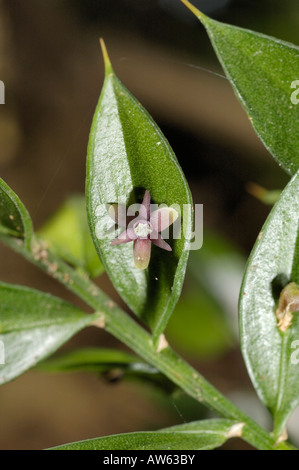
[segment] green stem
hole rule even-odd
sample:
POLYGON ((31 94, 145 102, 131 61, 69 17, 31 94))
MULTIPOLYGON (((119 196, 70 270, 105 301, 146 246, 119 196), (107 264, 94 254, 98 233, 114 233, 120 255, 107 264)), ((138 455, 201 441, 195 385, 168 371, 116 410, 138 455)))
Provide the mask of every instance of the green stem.
POLYGON ((179 356, 168 346, 159 351, 153 345, 151 335, 120 308, 88 278, 77 272, 55 254, 47 249, 42 241, 34 238, 32 244, 32 251, 28 251, 21 240, 0 234, 0 240, 63 284, 83 300, 99 314, 99 322, 95 325, 105 329, 149 363, 155 367, 190 396, 207 406, 221 416, 244 424, 241 437, 256 448, 263 450, 290 450, 294 448, 288 443, 283 442, 276 445, 274 438, 227 399, 193 368, 179 356))
POLYGON ((282 339, 281 350, 280 365, 278 385, 278 395, 276 404, 275 408, 274 419, 274 426, 273 435, 277 440, 283 433, 284 429, 288 416, 280 413, 282 399, 285 391, 285 385, 287 381, 288 362, 290 359, 287 353, 288 349, 288 344, 290 336, 290 330, 288 330, 280 333, 282 339))

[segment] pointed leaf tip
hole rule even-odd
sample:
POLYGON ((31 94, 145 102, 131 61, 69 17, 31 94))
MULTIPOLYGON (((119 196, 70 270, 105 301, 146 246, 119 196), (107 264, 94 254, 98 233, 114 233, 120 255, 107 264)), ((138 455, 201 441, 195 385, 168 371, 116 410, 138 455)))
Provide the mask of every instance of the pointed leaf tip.
POLYGON ((202 21, 207 17, 199 10, 187 0, 181 0, 182 3, 198 18, 202 21))
POLYGON ((31 249, 32 234, 33 232, 32 222, 28 212, 16 193, 0 178, 0 234, 24 239, 25 247, 30 251, 31 249))
POLYGON ((104 62, 105 66, 105 73, 107 74, 112 72, 113 71, 111 63, 106 46, 106 45, 103 38, 100 38, 99 40, 102 52, 104 62))
MULTIPOLYGON (((136 267, 133 262, 132 243, 125 243, 117 247, 110 245, 116 234, 111 222, 116 220, 119 227, 128 227, 131 221, 125 203, 130 207, 130 200, 141 200, 140 188, 147 189, 143 203, 145 207, 144 221, 138 229, 142 241, 142 231, 148 232, 150 196, 157 206, 178 206, 178 212, 183 212, 184 204, 191 208, 193 204, 189 187, 173 151, 158 127, 146 111, 121 82, 114 73, 106 73, 106 78, 94 117, 90 134, 88 150, 86 189, 87 206, 90 228, 95 246, 107 269, 108 274, 115 287, 130 309, 150 327, 154 335, 158 337, 163 331, 181 292, 189 251, 189 242, 192 226, 192 213, 190 209, 184 217, 184 228, 181 238, 173 238, 171 245, 173 252, 153 248, 149 268, 145 269, 150 257, 145 255, 146 265, 136 267), (116 212, 114 204, 118 202, 120 206, 116 212), (107 205, 112 207, 107 214, 107 205)), ((143 214, 142 205, 139 209, 139 216, 143 214)))
POLYGON ((293 175, 298 171, 299 165, 299 138, 298 129, 299 107, 294 105, 293 100, 292 87, 299 75, 299 50, 298 46, 246 29, 219 22, 201 14, 186 0, 181 1, 194 13, 206 28, 212 44, 225 73, 231 84, 237 97, 246 111, 252 125, 258 136, 272 155, 287 172, 293 175))

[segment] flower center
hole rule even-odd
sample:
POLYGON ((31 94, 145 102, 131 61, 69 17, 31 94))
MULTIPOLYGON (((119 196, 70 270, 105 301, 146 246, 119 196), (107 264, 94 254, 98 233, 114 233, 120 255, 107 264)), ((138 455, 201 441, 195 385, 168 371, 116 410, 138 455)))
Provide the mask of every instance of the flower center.
POLYGON ((148 222, 137 222, 134 227, 135 234, 140 238, 147 238, 147 237, 153 230, 151 224, 148 222))

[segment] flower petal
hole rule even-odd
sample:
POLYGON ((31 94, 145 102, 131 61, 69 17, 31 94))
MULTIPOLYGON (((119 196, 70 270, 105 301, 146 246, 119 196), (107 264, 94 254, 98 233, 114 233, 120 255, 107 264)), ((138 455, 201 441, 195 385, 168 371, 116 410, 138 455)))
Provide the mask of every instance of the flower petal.
POLYGON ((152 243, 160 248, 161 248, 168 251, 172 251, 172 249, 170 245, 162 238, 160 234, 155 234, 155 238, 151 238, 152 243))
POLYGON ((151 248, 151 243, 150 239, 136 239, 134 242, 133 253, 134 251, 134 261, 136 268, 143 270, 147 268, 150 260, 151 248))
POLYGON ((136 239, 137 237, 134 230, 130 228, 125 231, 121 233, 118 237, 111 242, 111 245, 117 245, 127 243, 132 241, 136 239))
POLYGON ((150 221, 154 230, 158 232, 160 232, 164 230, 170 226, 170 225, 176 221, 179 216, 179 214, 174 208, 170 207, 165 207, 158 209, 151 213, 150 217, 150 221))
POLYGON ((142 219, 149 220, 150 214, 150 201, 151 199, 150 194, 148 190, 146 190, 144 195, 143 200, 140 206, 139 213, 139 218, 142 219))

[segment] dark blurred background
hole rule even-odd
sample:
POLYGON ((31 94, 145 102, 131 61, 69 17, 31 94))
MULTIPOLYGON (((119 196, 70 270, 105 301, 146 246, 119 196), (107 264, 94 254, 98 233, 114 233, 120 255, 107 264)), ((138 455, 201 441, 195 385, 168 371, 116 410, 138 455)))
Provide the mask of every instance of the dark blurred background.
MULTIPOLYGON (((247 192, 248 182, 255 182, 269 189, 283 188, 288 179, 259 141, 226 79, 219 76, 222 72, 204 29, 192 14, 177 0, 1 0, 0 5, 0 78, 6 85, 6 104, 0 106, 0 175, 19 195, 32 215, 36 228, 41 227, 69 196, 84 191, 86 149, 90 124, 103 80, 103 67, 98 41, 100 36, 105 39, 116 73, 149 111, 160 126, 173 147, 191 187, 195 203, 204 203, 204 247, 197 253, 192 253, 184 293, 168 329, 169 341, 221 390, 265 425, 269 425, 268 415, 261 409, 252 389, 239 351, 236 314, 238 292, 245 260, 270 209, 247 192)), ((1 404, 0 449, 28 449, 49 447, 61 443, 120 432, 153 429, 207 416, 204 410, 182 395, 168 396, 148 386, 120 381, 113 384, 88 374, 48 375, 32 371, 0 389, 1 404)), ((218 20, 260 31, 298 44, 299 9, 297 0, 193 0, 194 5, 218 20)), ((0 280, 39 288, 78 303, 71 294, 4 247, 0 246, 0 280)), ((65 350, 80 346, 123 347, 106 334, 89 328, 65 345, 65 350)), ((116 294, 104 274, 97 282, 117 300, 116 294)), ((232 441, 226 447, 240 449, 247 446, 239 441, 232 441)))

